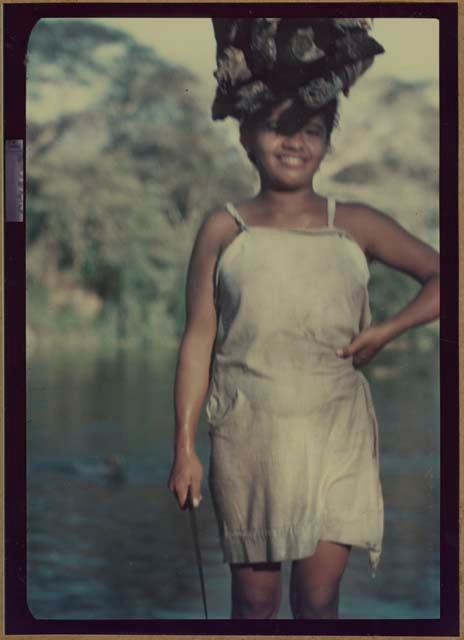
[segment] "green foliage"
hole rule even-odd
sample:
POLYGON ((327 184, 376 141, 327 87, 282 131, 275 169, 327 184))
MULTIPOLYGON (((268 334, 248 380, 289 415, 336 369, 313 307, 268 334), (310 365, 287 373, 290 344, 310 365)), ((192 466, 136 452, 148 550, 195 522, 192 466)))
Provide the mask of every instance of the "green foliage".
POLYGON ((28 58, 31 82, 36 83, 50 78, 50 73, 55 80, 72 77, 83 84, 89 84, 88 71, 106 74, 107 70, 104 64, 100 63, 93 53, 100 47, 119 45, 125 47, 133 46, 131 39, 122 32, 115 30, 109 29, 96 23, 74 19, 62 20, 57 19, 51 20, 41 19, 33 30, 29 41, 28 58))
MULTIPOLYGON (((72 26, 66 21, 40 23, 34 31, 29 50, 30 68, 28 92, 27 267, 30 286, 38 286, 49 295, 48 318, 55 318, 57 332, 75 331, 92 332, 106 340, 174 342, 183 330, 185 273, 195 234, 205 212, 236 193, 250 190, 250 175, 236 154, 227 152, 218 159, 219 136, 205 111, 199 107, 192 90, 197 80, 185 70, 162 61, 147 48, 114 31, 75 19, 72 26), (86 74, 89 98, 86 108, 70 113, 58 110, 48 121, 40 117, 39 62, 46 63, 48 83, 54 81, 65 95, 86 74), (104 67, 98 62, 100 47, 115 43, 123 46, 104 67), (92 90, 104 74, 107 90, 92 102, 92 90), (94 313, 83 311, 87 293, 94 313), (72 323, 72 316, 82 313, 84 318, 72 323), (61 86, 65 66, 68 85, 61 86), (58 290, 67 291, 68 295, 56 296, 58 290)), ((28 319, 32 330, 40 333, 51 328, 31 307, 28 319)))
POLYGON ((371 274, 369 285, 369 292, 374 322, 381 322, 385 320, 394 313, 400 310, 410 300, 418 293, 419 287, 417 283, 407 276, 389 268, 375 261, 370 268, 371 274))

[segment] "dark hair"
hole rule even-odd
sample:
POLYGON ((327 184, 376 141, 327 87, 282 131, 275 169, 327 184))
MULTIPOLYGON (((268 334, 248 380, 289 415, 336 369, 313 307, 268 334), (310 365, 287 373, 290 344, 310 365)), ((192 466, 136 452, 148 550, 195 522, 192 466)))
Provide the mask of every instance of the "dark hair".
MULTIPOLYGON (((302 101, 295 99, 290 106, 281 113, 274 128, 275 131, 283 135, 292 135, 301 129, 311 117, 319 116, 323 119, 326 129, 327 143, 330 144, 331 135, 334 128, 338 126, 338 99, 334 98, 327 103, 323 107, 316 109, 312 109, 306 106, 302 101)), ((266 125, 270 117, 272 112, 278 104, 274 103, 263 108, 252 114, 246 116, 240 123, 240 131, 242 135, 249 133, 266 125)))

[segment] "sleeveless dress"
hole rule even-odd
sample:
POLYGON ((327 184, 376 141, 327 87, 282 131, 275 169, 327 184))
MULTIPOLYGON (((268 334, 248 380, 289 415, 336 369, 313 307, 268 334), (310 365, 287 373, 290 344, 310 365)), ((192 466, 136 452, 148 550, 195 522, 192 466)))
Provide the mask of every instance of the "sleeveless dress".
POLYGON ((227 202, 226 209, 236 220, 240 230, 221 255, 216 265, 215 289, 218 324, 206 410, 211 446, 208 482, 218 525, 224 563, 251 563, 299 559, 312 555, 319 540, 328 540, 367 548, 373 575, 380 560, 384 520, 382 490, 380 482, 378 425, 368 381, 352 364, 352 358, 338 358, 336 349, 349 344, 371 321, 368 293, 369 268, 362 248, 345 230, 334 226, 335 200, 328 198, 328 226, 315 228, 294 228, 247 226, 234 206, 227 202))

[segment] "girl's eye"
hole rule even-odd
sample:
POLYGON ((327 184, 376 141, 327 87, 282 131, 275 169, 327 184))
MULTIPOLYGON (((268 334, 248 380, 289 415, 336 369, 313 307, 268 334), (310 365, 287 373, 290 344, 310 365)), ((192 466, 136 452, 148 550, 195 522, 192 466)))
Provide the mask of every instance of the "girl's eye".
POLYGON ((322 135, 322 131, 319 129, 309 128, 304 130, 307 135, 316 136, 320 136, 322 135))
POLYGON ((276 122, 270 121, 266 123, 266 129, 270 131, 277 131, 278 127, 276 122))

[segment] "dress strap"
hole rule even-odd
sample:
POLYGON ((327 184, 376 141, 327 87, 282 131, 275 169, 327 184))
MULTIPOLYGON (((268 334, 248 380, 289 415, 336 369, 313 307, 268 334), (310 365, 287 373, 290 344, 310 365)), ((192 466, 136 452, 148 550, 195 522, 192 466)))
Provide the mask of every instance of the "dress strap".
POLYGON ((247 226, 237 210, 232 203, 228 202, 224 205, 229 214, 235 219, 239 226, 241 230, 246 230, 247 226))
POLYGON ((327 201, 328 221, 328 225, 329 227, 333 227, 334 223, 336 206, 336 201, 334 197, 332 196, 328 196, 327 201))

